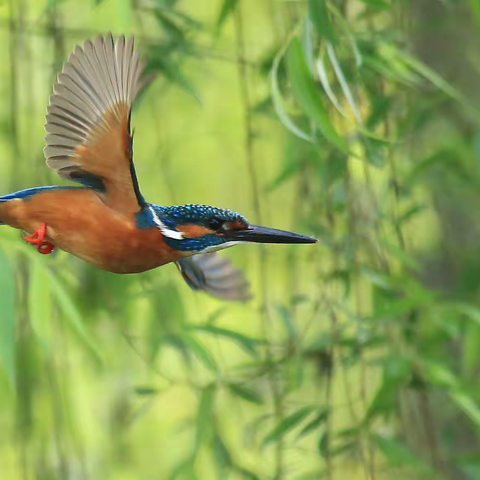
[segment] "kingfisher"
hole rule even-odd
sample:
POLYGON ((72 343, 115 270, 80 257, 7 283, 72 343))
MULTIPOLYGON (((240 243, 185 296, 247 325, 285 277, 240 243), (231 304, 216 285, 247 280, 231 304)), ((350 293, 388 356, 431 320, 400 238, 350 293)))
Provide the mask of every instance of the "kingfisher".
POLYGON ((148 203, 141 194, 133 161, 133 138, 131 130, 131 109, 136 96, 146 83, 145 64, 134 44, 134 38, 122 35, 115 39, 110 33, 76 47, 58 76, 47 109, 44 153, 47 165, 62 178, 76 182, 80 186, 44 186, 26 189, 0 197, 0 222, 24 232, 23 240, 34 245, 40 254, 49 254, 57 247, 101 269, 118 274, 140 273, 174 261, 190 287, 224 299, 246 300, 248 287, 241 274, 225 259, 216 256, 216 251, 244 243, 308 244, 318 242, 315 238, 291 232, 250 224, 243 215, 231 210, 196 204, 161 206, 148 203))

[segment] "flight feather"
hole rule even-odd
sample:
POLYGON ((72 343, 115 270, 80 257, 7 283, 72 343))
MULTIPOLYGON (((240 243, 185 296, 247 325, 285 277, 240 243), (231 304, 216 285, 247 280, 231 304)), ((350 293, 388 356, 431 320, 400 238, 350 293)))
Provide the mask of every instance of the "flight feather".
POLYGON ((94 42, 86 41, 82 47, 77 46, 57 78, 47 111, 45 156, 48 166, 57 172, 61 177, 105 190, 107 201, 115 208, 122 210, 138 210, 143 200, 139 194, 132 161, 132 140, 130 130, 130 119, 132 104, 141 86, 142 65, 137 51, 134 47, 134 39, 121 36, 114 40, 110 34, 104 37, 98 37, 94 42))

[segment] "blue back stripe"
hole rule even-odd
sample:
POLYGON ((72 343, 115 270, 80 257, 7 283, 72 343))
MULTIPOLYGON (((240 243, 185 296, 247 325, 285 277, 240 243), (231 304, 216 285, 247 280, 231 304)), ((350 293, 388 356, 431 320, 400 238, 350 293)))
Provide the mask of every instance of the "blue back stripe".
POLYGON ((63 186, 46 186, 42 187, 36 187, 23 190, 16 192, 0 197, 0 201, 7 201, 15 199, 26 199, 36 194, 41 193, 48 191, 55 190, 67 190, 78 189, 82 189, 85 187, 63 186))

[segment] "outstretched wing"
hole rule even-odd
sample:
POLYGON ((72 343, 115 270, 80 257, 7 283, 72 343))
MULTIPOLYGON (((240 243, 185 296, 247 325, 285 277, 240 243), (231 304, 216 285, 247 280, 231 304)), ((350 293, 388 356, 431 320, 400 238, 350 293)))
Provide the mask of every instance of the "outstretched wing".
POLYGON ((209 253, 205 254, 200 254, 185 258, 175 263, 187 284, 194 290, 203 290, 212 295, 221 299, 236 301, 248 301, 251 297, 249 291, 249 285, 240 271, 233 267, 229 261, 215 253, 209 253))
POLYGON ((134 39, 121 36, 115 40, 109 33, 105 38, 99 37, 94 42, 86 41, 83 47, 77 46, 59 75, 47 110, 45 146, 44 152, 48 166, 57 172, 61 177, 94 187, 105 192, 105 201, 113 208, 123 211, 137 211, 145 204, 138 188, 132 157, 132 137, 130 131, 131 106, 141 86, 140 78, 142 71, 138 53, 134 48, 134 39))

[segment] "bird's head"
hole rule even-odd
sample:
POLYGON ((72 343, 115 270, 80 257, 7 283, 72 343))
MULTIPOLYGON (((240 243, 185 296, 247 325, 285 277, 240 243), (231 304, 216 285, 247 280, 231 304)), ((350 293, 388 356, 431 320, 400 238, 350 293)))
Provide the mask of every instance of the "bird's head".
POLYGON ((187 254, 206 253, 226 248, 241 243, 268 243, 291 244, 304 244, 318 242, 315 238, 282 230, 252 225, 239 213, 226 209, 222 209, 204 205, 191 204, 187 205, 164 207, 149 204, 142 217, 139 217, 139 226, 146 224, 150 226, 154 225, 161 230, 165 242, 172 248, 187 254))

